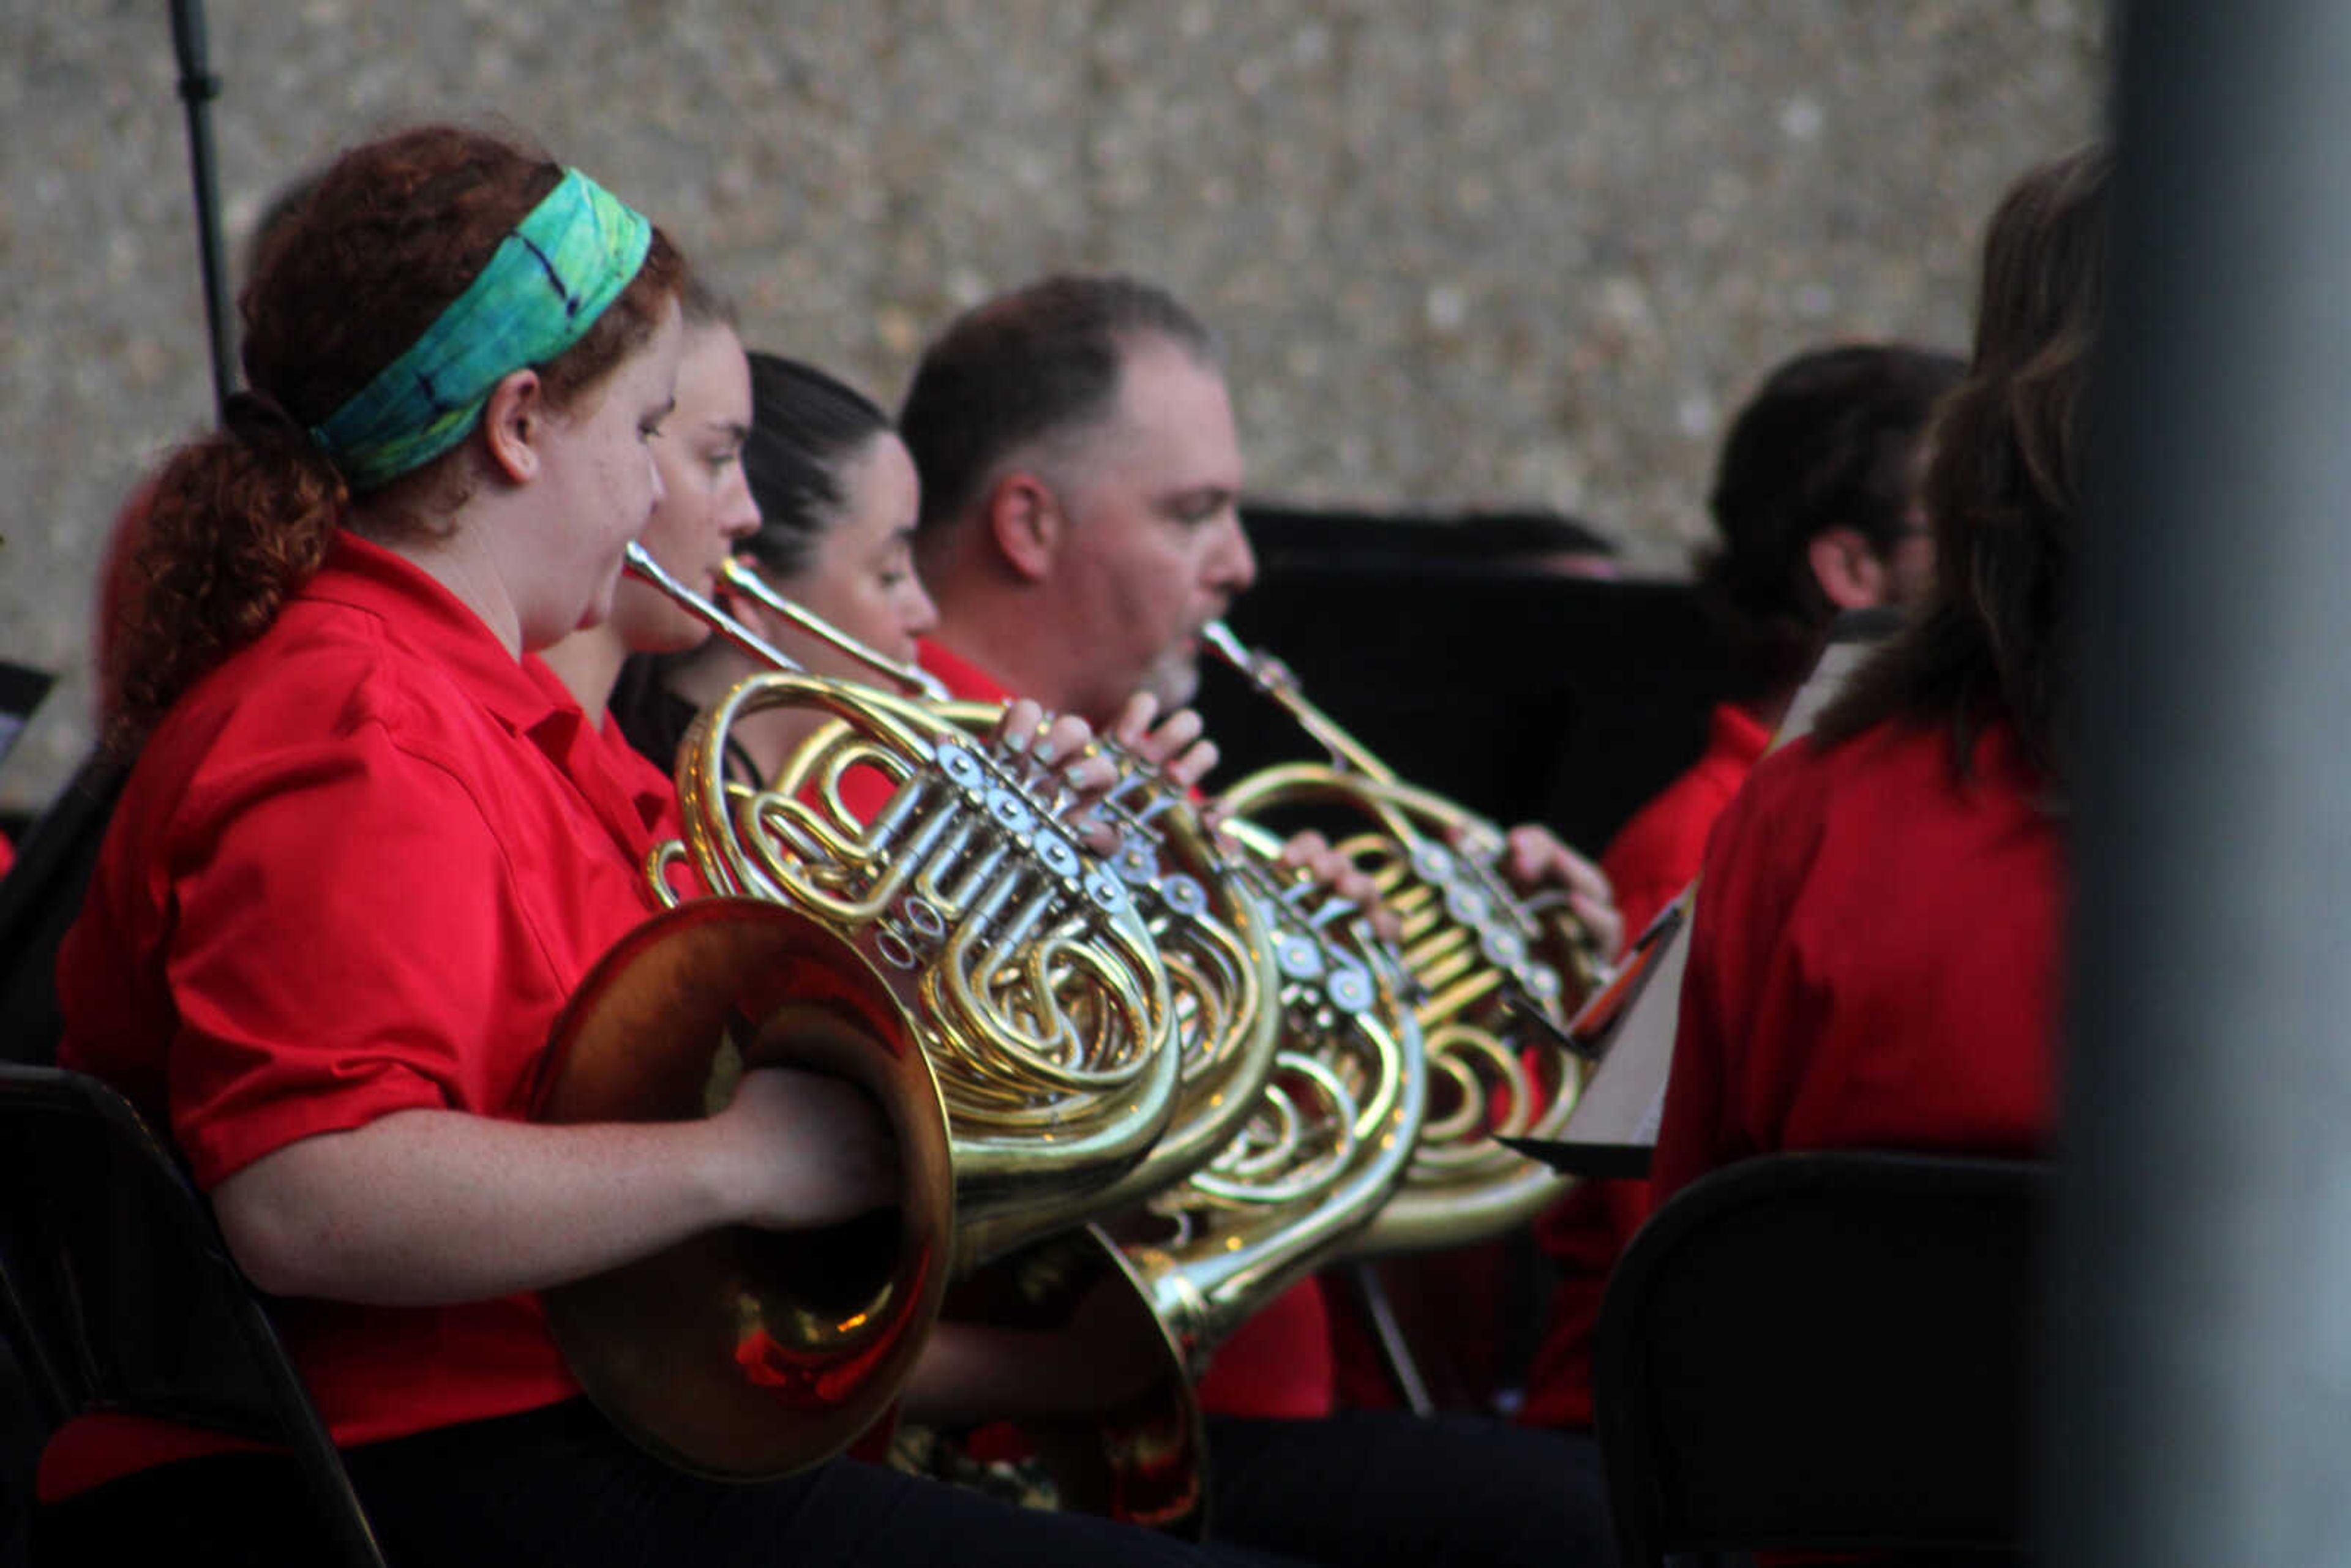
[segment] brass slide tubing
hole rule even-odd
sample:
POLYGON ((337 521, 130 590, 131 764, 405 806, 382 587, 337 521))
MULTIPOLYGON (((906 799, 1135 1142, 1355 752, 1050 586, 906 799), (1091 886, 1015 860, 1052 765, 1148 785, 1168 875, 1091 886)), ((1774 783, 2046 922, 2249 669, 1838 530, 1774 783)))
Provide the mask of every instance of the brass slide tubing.
MULTIPOLYGON (((902 990, 942 1084, 956 1156, 959 1271, 1165 1185, 1207 1156, 1272 1062, 1272 1032, 1254 1000, 1272 965, 1249 930, 1262 917, 1221 885, 1207 899, 1180 880, 1141 875, 1131 841, 1105 859, 1085 850, 1056 777, 1025 752, 988 742, 1002 711, 990 705, 944 705, 810 674, 726 612, 632 556, 630 565, 770 672, 741 684, 697 723, 678 765, 691 854, 710 887, 802 907, 851 936, 902 990), (726 734, 741 716, 776 706, 819 713, 829 719, 763 790, 726 782, 726 734), (887 801, 853 811, 841 792, 858 779, 887 788, 887 801), (1151 1075, 1140 1092, 1119 1093, 1120 1079, 1142 1063, 1151 1075)), ((827 627, 818 632, 908 691, 935 690, 928 676, 827 627)), ((789 605, 739 562, 724 574, 747 599, 789 605)), ((823 623, 792 605, 795 624, 823 623)))
MULTIPOLYGON (((1134 892, 1169 978, 1181 1062, 1179 1107, 1151 1155, 1099 1196, 1106 1210, 1158 1190, 1208 1158, 1232 1136, 1273 1067, 1278 1019, 1263 1003, 1275 980, 1274 956, 1261 932, 1268 917, 1250 888, 1236 881, 1234 862, 1183 791, 1169 788, 1154 768, 1102 737, 1094 747, 1118 763, 1120 777, 1094 809, 1117 836, 1106 861, 1134 892)), ((726 587, 872 669, 976 737, 987 735, 1002 716, 998 704, 956 700, 936 678, 915 664, 893 659, 779 593, 739 558, 729 558, 720 571, 726 587)), ((813 739, 775 788, 784 793, 836 792, 850 765, 813 739)))
POLYGON ((1421 994, 1415 1009, 1437 1092, 1402 1188, 1349 1249, 1367 1255, 1424 1249, 1499 1236, 1531 1218, 1573 1183, 1493 1141, 1494 1134, 1557 1137, 1573 1110, 1583 1066, 1568 1049, 1569 993, 1589 995, 1603 971, 1601 957, 1560 894, 1521 897, 1498 869, 1505 841, 1498 826, 1442 796, 1409 784, 1305 695, 1294 675, 1279 660, 1247 647, 1220 622, 1203 630, 1205 645, 1285 710, 1327 750, 1331 762, 1281 764, 1250 775, 1225 792, 1224 804, 1236 817, 1259 821, 1280 807, 1340 805, 1369 819, 1369 831, 1343 838, 1337 847, 1367 872, 1403 925, 1396 949, 1421 994), (1529 1063, 1545 1068, 1548 1082, 1539 1082, 1529 1063))

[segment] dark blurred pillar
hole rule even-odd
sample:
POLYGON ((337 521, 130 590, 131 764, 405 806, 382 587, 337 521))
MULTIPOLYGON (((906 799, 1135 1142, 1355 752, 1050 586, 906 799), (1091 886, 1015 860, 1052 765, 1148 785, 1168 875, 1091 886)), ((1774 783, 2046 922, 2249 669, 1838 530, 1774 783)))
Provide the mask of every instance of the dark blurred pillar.
POLYGON ((2351 5, 2177 0, 2130 7, 2122 44, 2120 202, 2099 498, 2087 550, 2086 750, 2077 816, 2075 1019, 2060 1212, 2049 1562, 2152 1568, 2351 1561, 2351 5))

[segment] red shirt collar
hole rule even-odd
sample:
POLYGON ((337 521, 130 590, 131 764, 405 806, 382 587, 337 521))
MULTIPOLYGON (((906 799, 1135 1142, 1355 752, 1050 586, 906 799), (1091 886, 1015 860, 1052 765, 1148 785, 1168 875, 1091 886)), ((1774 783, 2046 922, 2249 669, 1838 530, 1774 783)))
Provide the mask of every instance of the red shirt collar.
POLYGON ((928 639, 917 640, 917 663, 946 685, 956 699, 1002 703, 1009 701, 1014 695, 1000 681, 973 663, 928 639))
POLYGON ((584 725, 584 716, 559 684, 537 679, 525 661, 517 660, 475 612, 424 570, 388 549, 339 529, 323 567, 301 590, 301 597, 359 609, 378 618, 393 639, 447 667, 502 722, 518 735, 530 735, 568 710, 573 719, 584 725))
POLYGON ((625 798, 629 810, 646 831, 658 837, 670 836, 678 809, 674 783, 656 765, 635 751, 608 712, 601 725, 590 721, 565 683, 538 655, 530 653, 520 661, 527 675, 538 685, 551 706, 546 716, 524 732, 608 810, 614 799, 625 798), (606 789, 618 790, 618 797, 606 797, 606 789))
POLYGON ((1761 760, 1770 750, 1774 733, 1737 705, 1726 703, 1717 705, 1712 711, 1708 748, 1710 755, 1727 755, 1750 765, 1761 760))
POLYGON ((448 668, 496 721, 548 756, 581 790, 625 851, 641 853, 673 808, 674 795, 649 789, 643 777, 615 766, 611 743, 596 729, 559 676, 534 654, 517 659, 475 611, 428 573, 397 554, 344 531, 338 531, 324 565, 302 590, 303 598, 355 608, 379 619, 390 638, 448 668))

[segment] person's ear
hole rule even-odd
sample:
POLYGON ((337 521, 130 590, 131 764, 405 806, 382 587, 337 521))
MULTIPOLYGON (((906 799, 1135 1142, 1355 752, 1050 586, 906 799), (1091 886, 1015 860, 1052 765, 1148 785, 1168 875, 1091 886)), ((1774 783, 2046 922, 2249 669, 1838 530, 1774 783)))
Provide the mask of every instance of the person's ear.
POLYGON ((536 371, 523 368, 502 378, 490 393, 481 421, 482 439, 495 471, 513 484, 526 484, 538 477, 544 461, 542 445, 549 420, 543 386, 536 371))
POLYGON ((1069 522, 1055 489, 1033 474, 1015 470, 998 480, 987 497, 984 520, 998 553, 1017 576, 1035 583, 1050 577, 1069 522))
POLYGON ((1815 579, 1829 601, 1839 610, 1869 608, 1886 603, 1890 575, 1886 562, 1860 530, 1840 525, 1824 530, 1807 542, 1807 559, 1815 579))

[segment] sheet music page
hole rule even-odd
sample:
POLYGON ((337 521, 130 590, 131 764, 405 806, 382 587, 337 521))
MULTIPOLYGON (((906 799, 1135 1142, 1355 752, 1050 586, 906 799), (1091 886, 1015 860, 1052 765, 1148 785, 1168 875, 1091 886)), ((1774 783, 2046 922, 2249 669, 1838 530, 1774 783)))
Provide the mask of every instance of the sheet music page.
POLYGON ((1876 651, 1874 643, 1847 642, 1830 643, 1823 653, 1813 673, 1798 692, 1771 744, 1773 750, 1811 731, 1817 716, 1842 690, 1850 674, 1876 651))
MULTIPOLYGON (((1591 1079, 1562 1132, 1565 1143, 1653 1147, 1660 1121, 1687 951, 1688 921, 1681 916, 1662 937, 1638 995, 1632 999, 1606 1041, 1601 1065, 1591 1079)), ((1694 884, 1659 919, 1682 915, 1694 896, 1694 884)))

